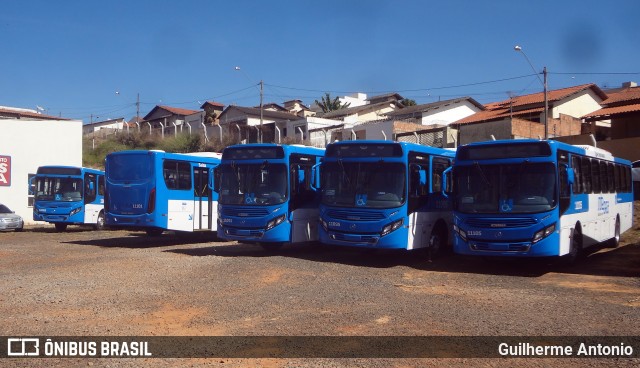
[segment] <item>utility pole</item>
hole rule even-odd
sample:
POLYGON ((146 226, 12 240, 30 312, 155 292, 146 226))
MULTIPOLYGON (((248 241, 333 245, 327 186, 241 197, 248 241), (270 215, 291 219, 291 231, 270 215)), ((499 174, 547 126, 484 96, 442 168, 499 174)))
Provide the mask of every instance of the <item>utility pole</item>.
POLYGON ((140 103, 139 94, 139 93, 137 93, 137 97, 136 106, 137 109, 136 114, 136 122, 140 121, 139 120, 140 103))
POLYGON ((263 84, 264 86, 263 80, 260 80, 260 128, 259 135, 258 140, 259 138, 259 143, 262 143, 262 135, 263 115, 263 84))

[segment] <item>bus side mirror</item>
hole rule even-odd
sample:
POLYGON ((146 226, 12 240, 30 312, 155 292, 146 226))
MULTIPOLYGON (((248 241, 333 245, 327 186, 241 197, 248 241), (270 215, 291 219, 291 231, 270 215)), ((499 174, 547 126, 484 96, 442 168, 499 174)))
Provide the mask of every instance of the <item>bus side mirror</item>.
POLYGON ((566 172, 567 178, 567 182, 569 186, 573 185, 575 181, 575 174, 573 169, 568 167, 568 165, 567 164, 563 164, 564 169, 566 172))
POLYGON ((215 191, 215 192, 219 192, 219 182, 220 184, 219 176, 219 172, 217 167, 211 171, 211 172, 209 176, 208 185, 209 189, 215 191))
POLYGON ((442 179, 441 194, 446 198, 448 198, 451 193, 451 191, 449 187, 452 182, 451 180, 452 170, 453 166, 449 167, 443 171, 442 175, 442 179))
POLYGON ((427 175, 426 170, 422 169, 419 169, 418 171, 419 185, 422 186, 428 185, 427 184, 427 175))
POLYGON ((312 190, 317 191, 318 191, 319 187, 320 187, 319 172, 320 163, 314 165, 311 170, 311 181, 310 186, 312 190))

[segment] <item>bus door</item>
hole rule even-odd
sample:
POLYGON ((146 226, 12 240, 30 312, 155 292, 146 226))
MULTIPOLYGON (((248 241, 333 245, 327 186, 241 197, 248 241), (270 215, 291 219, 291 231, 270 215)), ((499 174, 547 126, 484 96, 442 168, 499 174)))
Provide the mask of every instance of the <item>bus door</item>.
POLYGON ((194 189, 194 207, 193 230, 212 230, 214 224, 212 200, 212 192, 209 186, 209 181, 210 169, 203 164, 199 164, 199 166, 193 167, 194 189))
POLYGON ((99 213, 102 211, 103 206, 102 204, 96 203, 98 187, 98 175, 90 173, 85 173, 83 178, 84 186, 84 223, 95 224, 97 221, 99 213))

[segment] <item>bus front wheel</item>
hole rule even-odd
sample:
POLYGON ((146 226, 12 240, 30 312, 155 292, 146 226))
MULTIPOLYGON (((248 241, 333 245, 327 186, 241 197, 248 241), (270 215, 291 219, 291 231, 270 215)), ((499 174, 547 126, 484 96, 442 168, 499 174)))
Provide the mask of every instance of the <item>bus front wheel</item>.
POLYGON ((61 223, 56 223, 55 226, 56 232, 64 232, 66 230, 67 226, 67 224, 61 223))
POLYGON ((431 261, 432 257, 437 257, 443 254, 447 246, 446 225, 442 225, 440 226, 436 226, 432 232, 427 247, 428 256, 428 260, 431 261))
POLYGON ((103 230, 105 227, 105 223, 104 212, 101 211, 98 216, 97 221, 95 227, 94 225, 95 230, 103 230))
POLYGON ((581 226, 578 222, 575 227, 571 239, 569 253, 564 256, 564 265, 571 265, 575 263, 578 258, 582 255, 583 245, 583 239, 581 231, 581 226))

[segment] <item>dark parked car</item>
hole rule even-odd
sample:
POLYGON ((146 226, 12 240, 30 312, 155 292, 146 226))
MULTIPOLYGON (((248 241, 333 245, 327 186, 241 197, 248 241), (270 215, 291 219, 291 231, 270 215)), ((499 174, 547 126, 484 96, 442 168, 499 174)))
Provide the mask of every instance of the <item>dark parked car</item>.
POLYGON ((10 230, 21 231, 23 230, 24 222, 21 216, 17 215, 6 206, 0 203, 0 231, 10 230))

